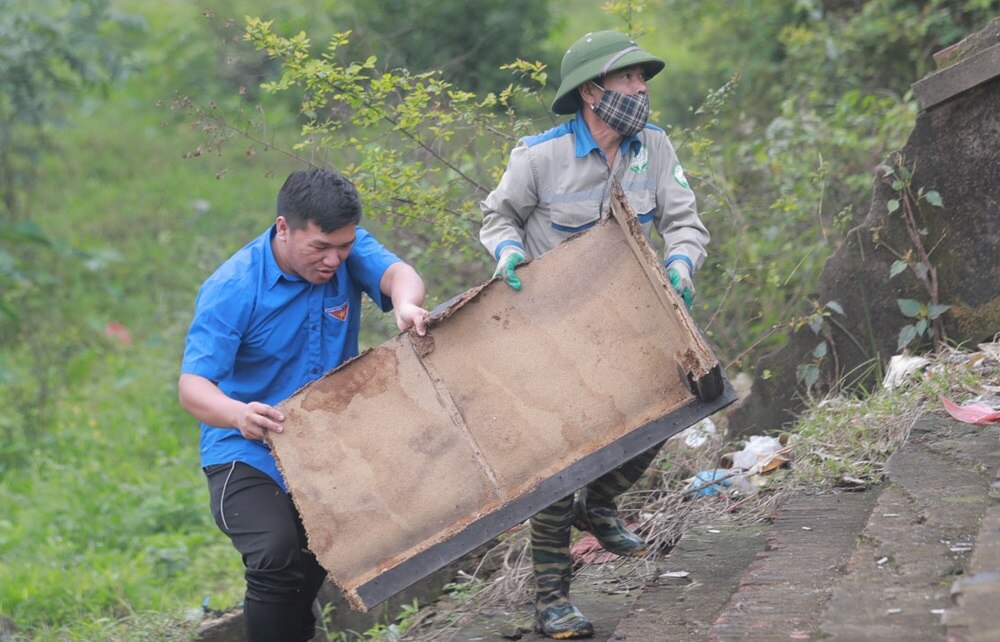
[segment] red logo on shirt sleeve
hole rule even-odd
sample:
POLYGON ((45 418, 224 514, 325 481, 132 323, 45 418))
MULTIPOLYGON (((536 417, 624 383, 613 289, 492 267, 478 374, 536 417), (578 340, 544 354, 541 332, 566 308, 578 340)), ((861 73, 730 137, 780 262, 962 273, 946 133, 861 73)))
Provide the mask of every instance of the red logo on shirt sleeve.
POLYGON ((344 303, 339 306, 325 309, 325 313, 338 320, 343 321, 347 318, 349 309, 349 303, 344 303))

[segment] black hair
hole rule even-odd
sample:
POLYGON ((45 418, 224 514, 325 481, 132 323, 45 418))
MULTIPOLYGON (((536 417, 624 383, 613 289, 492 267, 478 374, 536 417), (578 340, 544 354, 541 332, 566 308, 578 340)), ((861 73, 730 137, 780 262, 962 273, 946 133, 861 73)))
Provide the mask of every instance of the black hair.
POLYGON ((277 198, 277 215, 285 217, 291 229, 302 229, 312 220, 325 234, 347 225, 360 223, 362 212, 360 198, 353 183, 335 171, 314 168, 296 171, 290 174, 280 189, 277 198))

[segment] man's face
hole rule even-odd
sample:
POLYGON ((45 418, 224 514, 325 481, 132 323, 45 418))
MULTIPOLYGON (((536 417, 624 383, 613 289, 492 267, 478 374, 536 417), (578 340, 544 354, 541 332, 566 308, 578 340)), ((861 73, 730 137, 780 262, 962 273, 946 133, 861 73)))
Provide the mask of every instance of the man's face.
POLYGON ((614 71, 605 76, 601 85, 607 90, 616 91, 623 94, 630 95, 641 93, 647 93, 647 89, 645 73, 641 65, 634 65, 634 66, 614 71))
POLYGON ((356 238, 356 225, 350 224, 325 233, 313 222, 309 221, 306 226, 300 229, 291 229, 284 217, 278 216, 276 220, 277 231, 274 240, 274 250, 279 266, 287 273, 298 276, 313 284, 319 285, 327 282, 331 279, 342 262, 346 260, 351 251, 356 238))

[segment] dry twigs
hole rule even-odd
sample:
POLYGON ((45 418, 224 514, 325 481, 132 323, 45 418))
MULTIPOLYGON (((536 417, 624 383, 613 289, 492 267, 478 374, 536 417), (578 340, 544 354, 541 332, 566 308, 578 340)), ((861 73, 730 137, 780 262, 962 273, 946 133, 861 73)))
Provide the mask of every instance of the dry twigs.
MULTIPOLYGON (((693 474, 717 468, 728 445, 718 438, 696 448, 687 447, 681 434, 667 442, 651 469, 632 491, 618 498, 621 516, 649 542, 651 554, 643 559, 618 558, 576 564, 575 574, 599 572, 604 592, 623 592, 639 589, 656 569, 657 562, 695 525, 732 523, 751 524, 767 521, 790 495, 860 490, 880 482, 889 455, 904 442, 920 416, 943 411, 936 401, 941 393, 955 398, 1000 390, 1000 355, 1000 343, 980 345, 980 352, 970 354, 947 348, 933 356, 924 376, 906 387, 878 391, 864 399, 842 398, 821 403, 799 416, 787 449, 788 465, 756 478, 763 483, 753 485, 756 492, 747 493, 718 483, 716 494, 702 495, 690 493, 693 474)), ((526 522, 504 535, 463 580, 465 588, 453 592, 446 610, 439 604, 432 622, 410 629, 402 639, 420 642, 440 642, 453 639, 463 619, 491 610, 529 614, 533 590, 528 526, 526 522)))

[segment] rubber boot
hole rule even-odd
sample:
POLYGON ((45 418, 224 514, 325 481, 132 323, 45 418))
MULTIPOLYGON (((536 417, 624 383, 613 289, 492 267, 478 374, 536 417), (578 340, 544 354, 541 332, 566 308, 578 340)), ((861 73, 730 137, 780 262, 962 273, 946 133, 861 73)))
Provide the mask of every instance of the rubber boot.
POLYGON ((629 489, 639 480, 659 452, 661 444, 657 444, 616 469, 602 476, 580 491, 573 505, 574 525, 579 529, 592 533, 604 549, 614 554, 631 557, 641 557, 647 554, 647 546, 644 540, 630 530, 620 518, 615 498, 629 489))
POLYGON ((573 496, 568 496, 531 518, 531 535, 533 570, 536 582, 536 597, 535 602, 536 630, 553 639, 567 639, 592 637, 594 632, 592 624, 570 603, 568 598, 572 569, 569 549, 572 521, 573 496))

